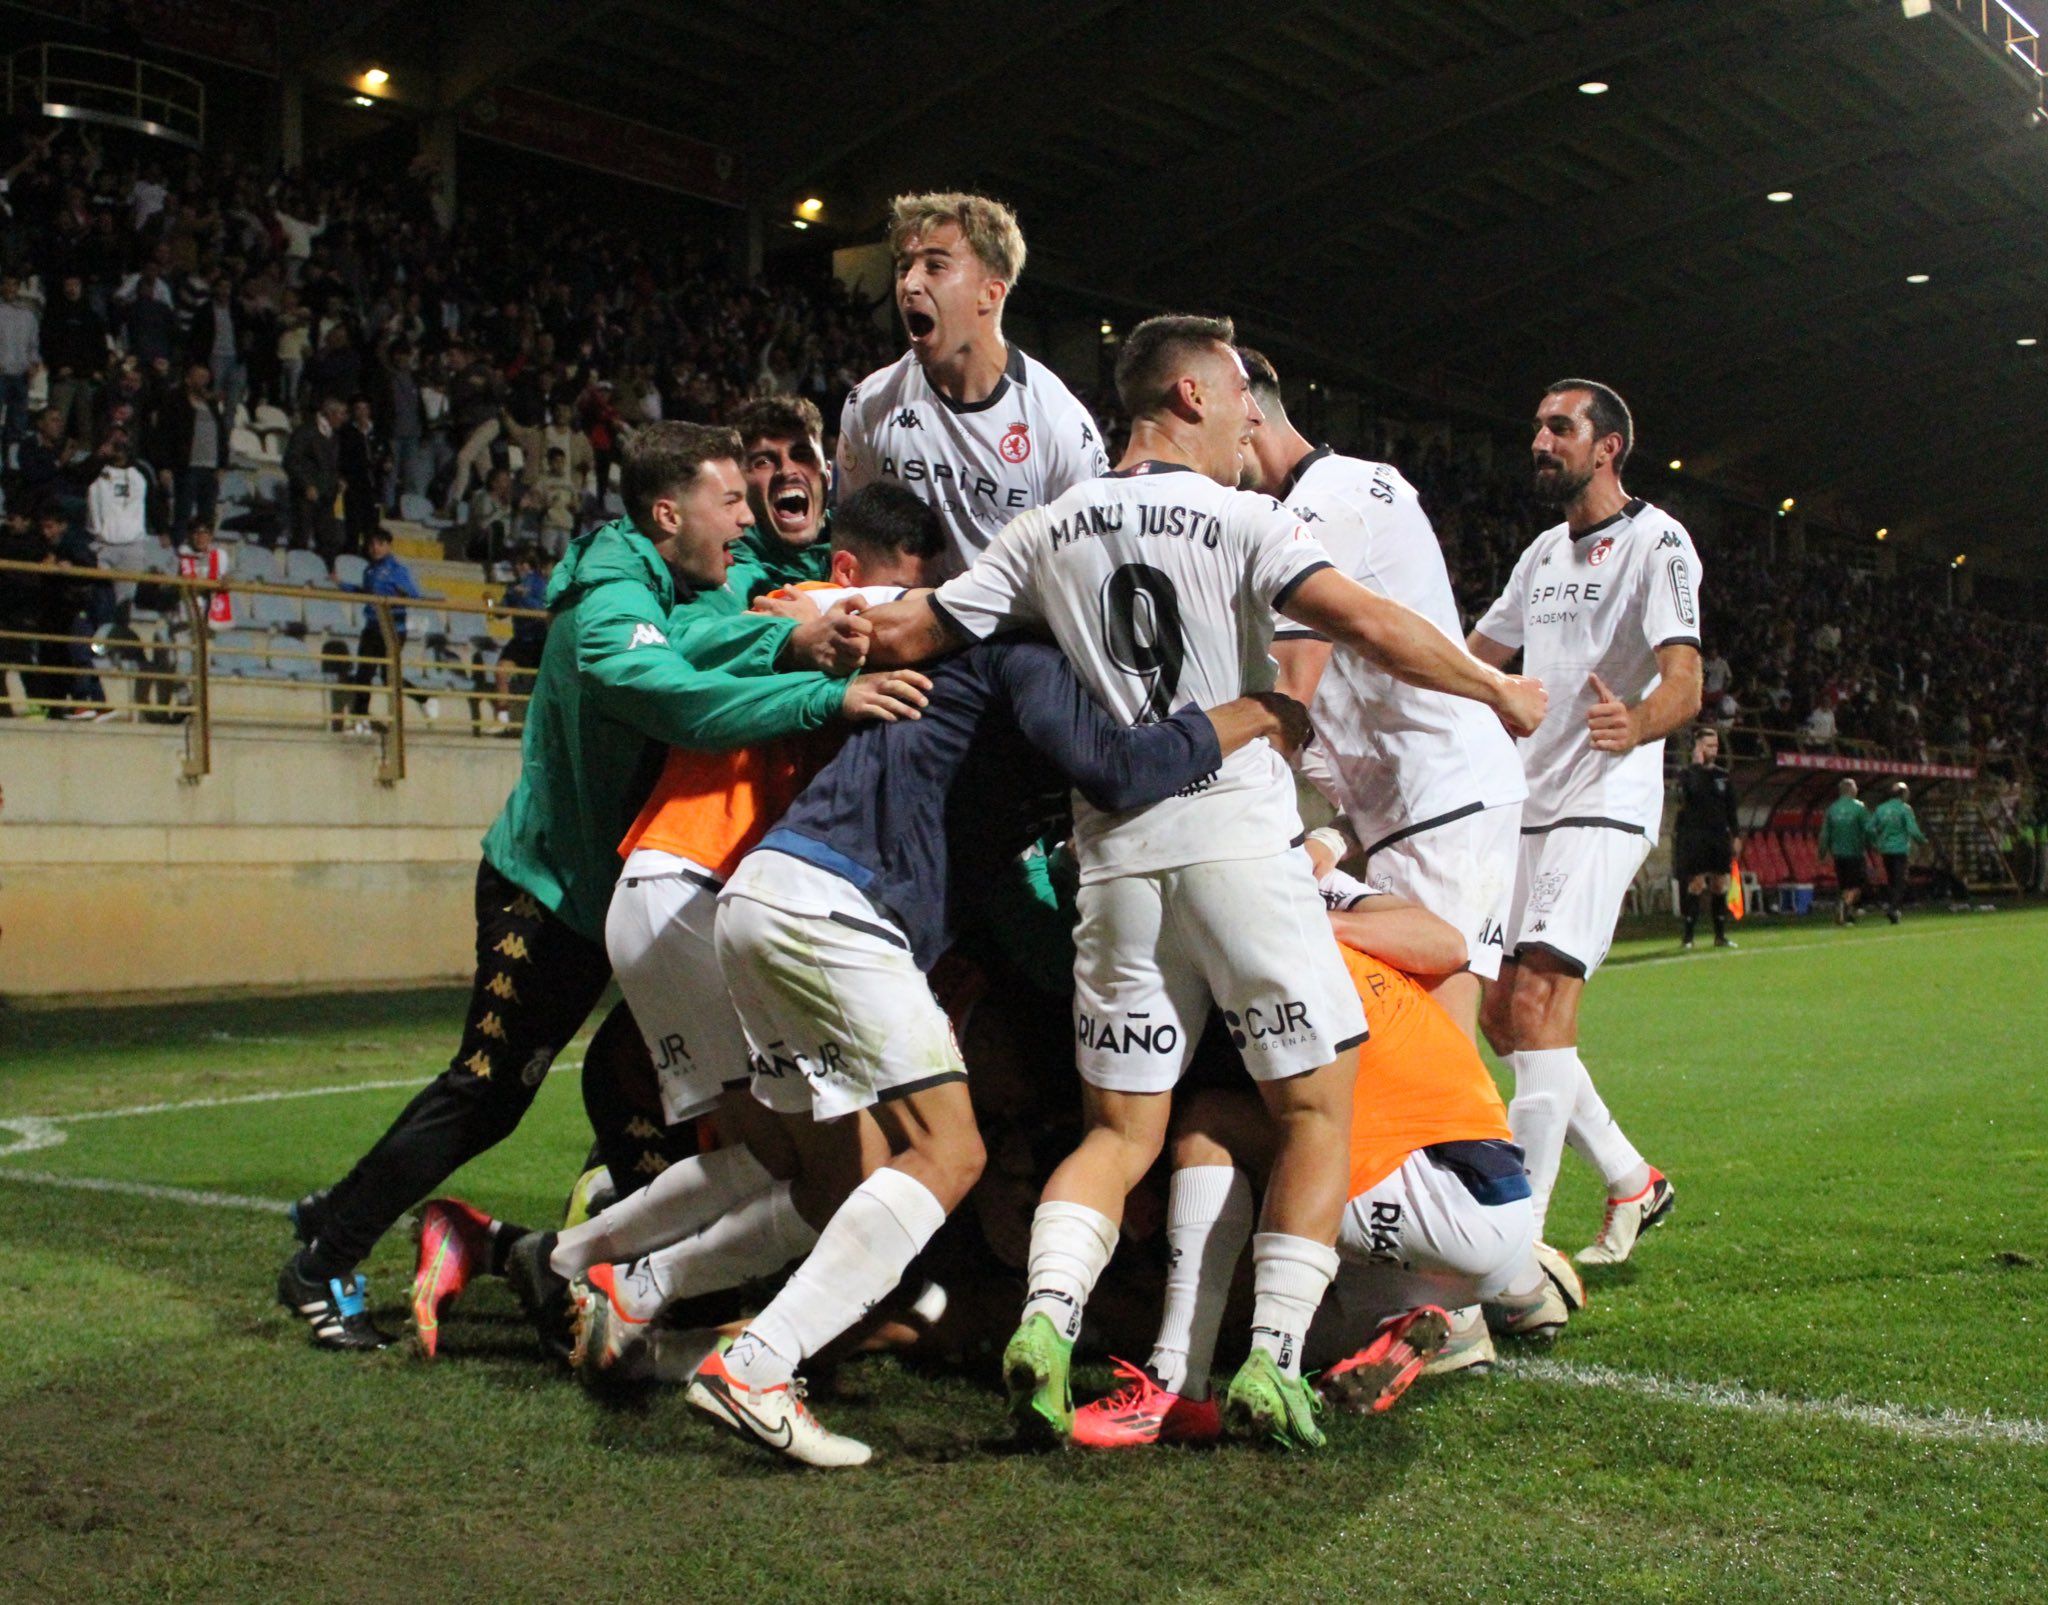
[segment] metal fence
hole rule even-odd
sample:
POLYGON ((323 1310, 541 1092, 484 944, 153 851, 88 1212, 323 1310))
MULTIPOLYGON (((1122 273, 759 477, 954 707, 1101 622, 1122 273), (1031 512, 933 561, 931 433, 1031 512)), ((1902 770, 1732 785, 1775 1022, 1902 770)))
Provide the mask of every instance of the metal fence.
POLYGON ((7 106, 16 117, 36 115, 124 127, 198 150, 203 146, 206 116, 205 84, 188 74, 134 57, 86 46, 42 42, 10 53, 5 62, 7 106))
POLYGON ((407 735, 421 732, 517 737, 536 669, 505 658, 506 637, 516 620, 546 621, 544 612, 429 598, 393 599, 330 588, 0 560, 0 699, 12 694, 5 672, 19 674, 27 712, 84 721, 124 720, 182 725, 185 733, 184 774, 194 781, 210 772, 212 734, 221 729, 307 730, 378 740, 378 779, 392 783, 405 776, 407 735), (223 596, 248 625, 217 616, 217 599, 223 596), (467 711, 444 719, 443 699, 467 711))

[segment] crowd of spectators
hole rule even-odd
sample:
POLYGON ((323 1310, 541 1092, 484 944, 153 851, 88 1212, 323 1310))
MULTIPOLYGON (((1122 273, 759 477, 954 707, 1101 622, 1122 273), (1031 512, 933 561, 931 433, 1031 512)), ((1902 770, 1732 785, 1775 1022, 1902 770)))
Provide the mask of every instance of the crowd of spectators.
POLYGON ((251 515, 249 533, 334 556, 363 549, 368 530, 416 497, 461 531, 449 546, 499 556, 520 538, 559 548, 606 500, 625 433, 660 417, 719 423, 744 399, 770 392, 805 394, 833 418, 849 387, 894 351, 870 312, 828 277, 804 286, 736 280, 703 242, 657 240, 592 224, 553 196, 465 210, 444 229, 420 168, 392 180, 355 167, 273 176, 227 155, 170 159, 139 141, 126 155, 82 128, 31 133, 0 187, 0 429, 10 456, 9 494, 37 503, 56 495, 85 517, 90 490, 122 446, 146 482, 146 531, 175 541, 196 518, 210 518, 236 435, 275 408, 291 431, 282 453, 284 506, 251 515))
MULTIPOLYGON (((273 175, 228 155, 167 157, 145 141, 117 148, 83 129, 31 132, 0 176, 0 420, 12 556, 50 551, 127 568, 147 540, 178 543, 187 572, 214 572, 224 561, 207 536, 240 430, 271 421, 284 434, 274 498, 234 509, 243 537, 338 555, 365 551, 380 521, 410 510, 443 527, 444 554, 497 571, 525 546, 554 552, 606 506, 624 436, 660 417, 719 423, 756 394, 798 393, 834 422, 849 388, 898 349, 867 303, 827 276, 802 284, 739 281, 708 243, 595 224, 552 195, 465 209, 444 228, 423 169, 381 177, 360 166, 273 175)), ((1912 759, 1959 749, 2048 763, 2048 630, 1932 603, 1925 583, 1887 580, 1832 555, 1768 560, 1695 514, 1694 533, 1707 566, 1706 714, 1736 735, 1767 728, 1819 751, 1863 741, 1912 759)), ((1377 422, 1339 448, 1396 463, 1417 487, 1442 541, 1458 602, 1468 624, 1490 604, 1527 539, 1553 516, 1533 500, 1519 444, 1377 422)), ((1120 434, 1112 394, 1092 396, 1107 441, 1120 434)))

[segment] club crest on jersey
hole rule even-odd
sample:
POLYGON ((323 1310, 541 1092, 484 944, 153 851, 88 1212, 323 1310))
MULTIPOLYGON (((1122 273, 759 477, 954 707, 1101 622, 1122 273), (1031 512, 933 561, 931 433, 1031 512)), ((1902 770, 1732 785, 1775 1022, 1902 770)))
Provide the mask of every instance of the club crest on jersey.
POLYGON ((1031 449, 1028 425, 1021 421, 1010 426, 1001 438, 998 447, 1001 456, 1008 462, 1015 464, 1021 463, 1028 459, 1031 449))
POLYGON ((1588 552, 1588 561, 1590 565, 1597 566, 1605 562, 1615 546, 1614 538, 1610 536, 1602 536, 1588 552))

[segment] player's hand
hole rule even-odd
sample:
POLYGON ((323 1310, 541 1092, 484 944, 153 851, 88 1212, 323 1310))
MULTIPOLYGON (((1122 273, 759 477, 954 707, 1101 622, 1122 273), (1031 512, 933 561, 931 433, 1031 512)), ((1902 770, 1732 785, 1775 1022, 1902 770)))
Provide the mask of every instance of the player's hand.
POLYGON ((789 619, 800 624, 819 619, 821 615, 816 603, 805 593, 798 591, 764 593, 753 600, 750 610, 754 612, 789 619))
POLYGON ((846 676, 858 670, 865 661, 873 633, 872 623, 859 615, 859 610, 842 603, 824 615, 808 623, 799 624, 791 635, 788 651, 793 662, 833 676, 846 676))
POLYGON ((895 669, 859 675, 849 681, 842 703, 842 712, 850 722, 892 722, 918 719, 927 704, 931 681, 915 670, 895 669))
POLYGON ((1593 749, 1620 756, 1632 751, 1637 743, 1631 711, 1597 674, 1589 677, 1588 684, 1598 699, 1588 711, 1587 722, 1593 749))
POLYGON ((1503 675, 1503 683, 1496 711, 1505 729, 1518 738, 1531 736, 1546 716, 1548 704, 1548 694, 1541 681, 1527 676, 1503 675))
POLYGON ((1314 733, 1306 706, 1296 699, 1276 691, 1248 693, 1250 700, 1258 703, 1271 716, 1274 727, 1267 735, 1268 741, 1286 757, 1292 759, 1313 737, 1314 733))

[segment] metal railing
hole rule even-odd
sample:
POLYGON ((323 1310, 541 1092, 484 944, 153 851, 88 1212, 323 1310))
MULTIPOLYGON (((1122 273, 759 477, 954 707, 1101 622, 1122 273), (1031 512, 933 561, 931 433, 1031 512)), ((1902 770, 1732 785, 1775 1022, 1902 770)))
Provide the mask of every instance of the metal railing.
POLYGON ((177 142, 196 150, 203 145, 206 115, 205 84, 191 75, 131 56, 90 47, 46 42, 15 51, 6 58, 8 110, 15 116, 32 115, 109 124, 177 142))
POLYGON ((442 695, 468 700, 470 734, 518 736, 536 670, 502 658, 430 657, 415 649, 459 638, 477 652, 496 621, 546 620, 547 613, 430 597, 411 599, 243 580, 0 560, 0 702, 8 697, 7 670, 19 674, 28 708, 82 721, 119 719, 184 725, 183 775, 194 782, 210 772, 212 737, 217 729, 298 729, 374 735, 379 741, 378 779, 389 784, 405 777, 408 730, 422 722, 406 704, 426 706, 442 695), (249 674, 234 660, 256 649, 216 639, 239 626, 209 616, 215 597, 274 597, 365 610, 349 628, 271 628, 261 654, 266 663, 304 664, 316 674, 249 674), (409 640, 398 614, 431 612, 474 619, 476 628, 466 636, 438 632, 409 640), (96 623, 81 633, 78 616, 117 613, 110 595, 134 587, 127 630, 96 623), (83 694, 82 682, 112 680, 129 691, 125 699, 83 694), (360 652, 349 641, 373 624, 382 652, 360 652), (243 709, 225 705, 221 692, 268 693, 243 709), (289 701, 307 695, 326 700, 324 710, 300 712, 289 701), (432 672, 461 684, 407 681, 408 669, 432 672), (50 586, 74 587, 75 597, 52 596, 50 586))

